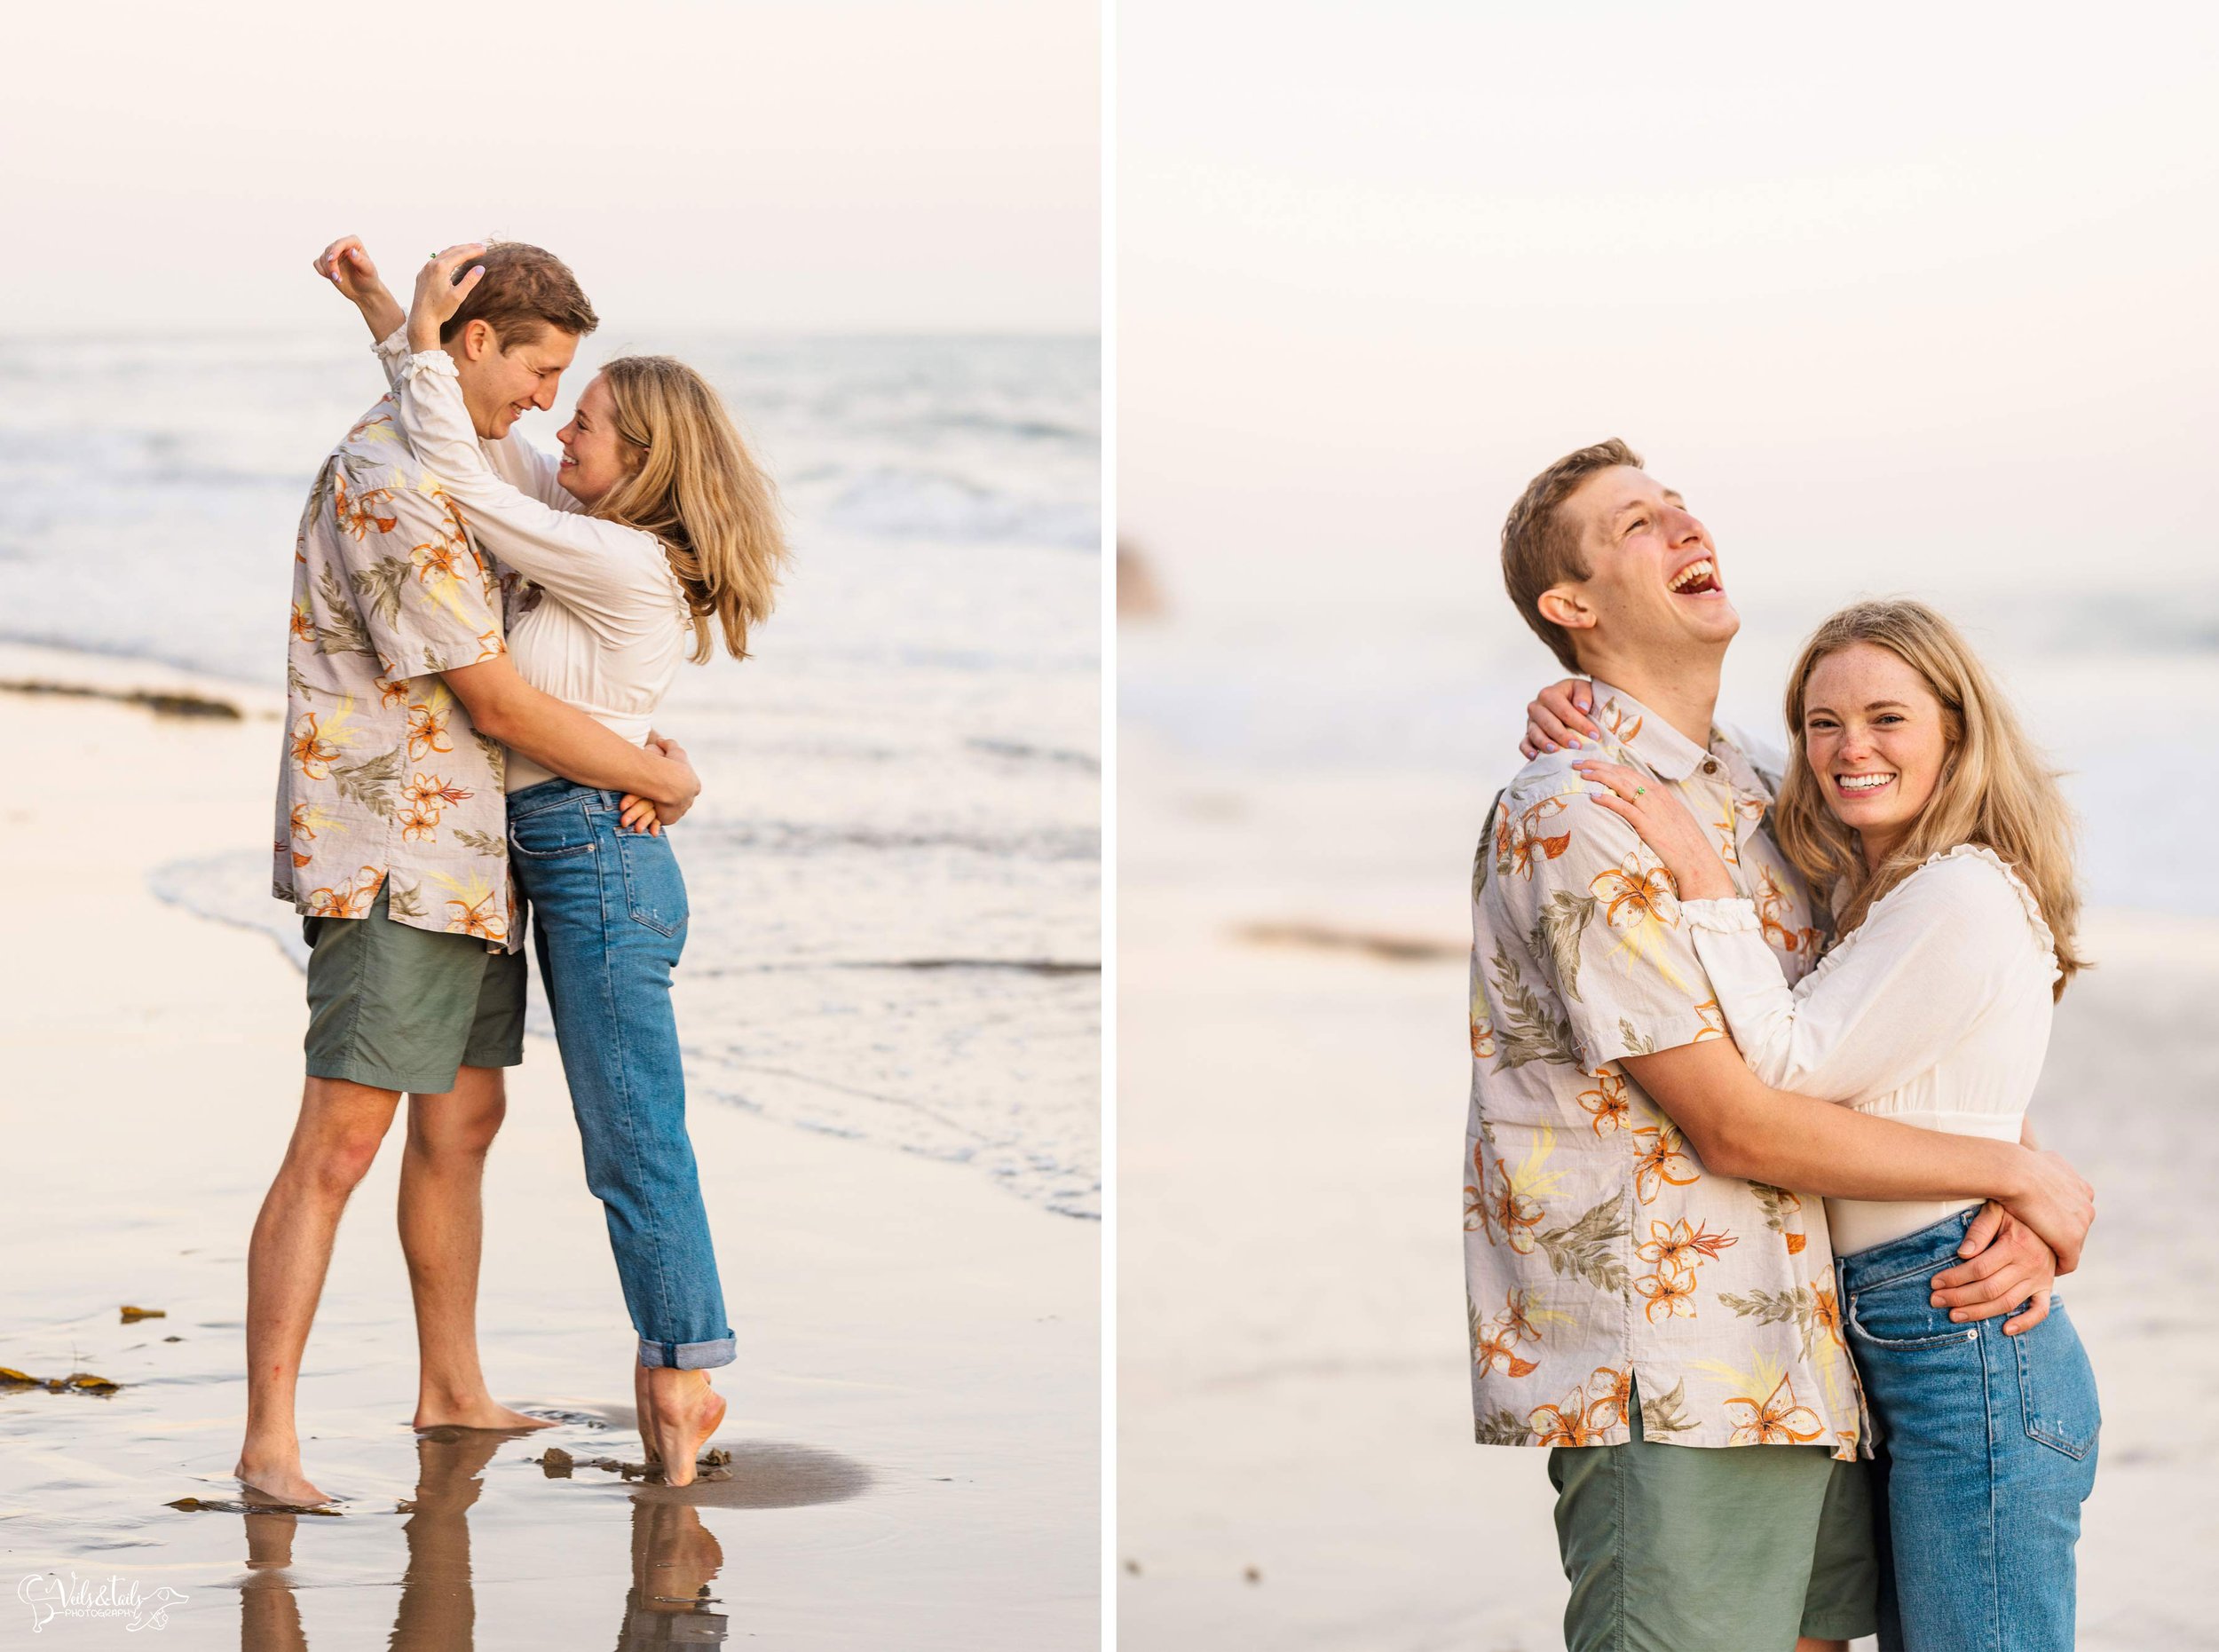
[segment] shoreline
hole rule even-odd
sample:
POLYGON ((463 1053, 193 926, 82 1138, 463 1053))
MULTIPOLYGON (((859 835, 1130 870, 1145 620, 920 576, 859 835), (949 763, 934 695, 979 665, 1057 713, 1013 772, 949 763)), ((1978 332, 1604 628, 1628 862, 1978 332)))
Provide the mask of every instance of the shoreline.
MULTIPOLYGON (((1038 1136, 1006 1141, 980 1134, 977 1116, 951 1121, 931 1104, 936 1079, 904 1072, 923 1095, 853 1085, 836 1075, 738 1062, 730 1028, 712 1020, 696 1035, 693 1015, 731 976, 750 977, 769 992, 809 991, 803 976, 852 982, 863 995, 874 979, 1023 982, 1032 993, 1033 1027, 1070 1044, 1090 984, 1098 998, 1101 964, 1086 957, 937 955, 928 945, 924 955, 907 957, 750 956, 735 968, 719 967, 705 946, 696 945, 678 981, 688 1063, 700 1100, 776 1119, 789 1126, 863 1140, 876 1148, 970 1165, 1002 1191, 1056 1216, 1100 1223, 1098 1163, 1089 1182, 1079 1161, 1066 1162, 1054 1184, 1043 1182, 1034 1153, 1038 1136)), ((173 712, 193 716, 204 703, 217 718, 227 709, 246 722, 281 720, 284 695, 272 687, 136 655, 0 641, 0 705, 45 699, 88 699, 140 706, 168 723, 173 712)), ((265 854, 242 846, 208 856, 182 856, 149 868, 159 897, 211 922, 261 933, 298 968, 304 967, 295 914, 266 896, 265 854)), ((990 988, 947 1011, 1001 1025, 1012 1013, 990 988)), ((533 1031, 547 1033, 551 1026, 534 970, 530 999, 533 1031)), ((1007 1058, 1022 1069, 1052 1058, 1069 1067, 1075 1055, 1044 1057, 1019 1043, 1007 1058)), ((746 822, 719 824, 706 809, 690 831, 727 834, 746 822)), ((912 992, 886 988, 879 996, 913 1020, 912 992)), ((1100 1024, 1089 1015, 1086 1037, 1098 1048, 1100 1024)), ((1062 765, 1079 755, 1050 751, 1045 758, 1062 765)), ((690 880, 713 869, 706 858, 689 873, 690 880)), ((809 1009, 786 997, 780 1008, 809 1009)))
MULTIPOLYGON (((689 1616, 687 1632, 767 1635, 783 1644, 1019 1648, 1090 1640, 1098 1624, 1098 1226, 1053 1221, 965 1165, 877 1150, 724 1105, 690 1113, 742 1358, 717 1374, 732 1411, 712 1443, 734 1451, 733 1479, 675 1492, 580 1468, 565 1481, 533 1462, 552 1444, 581 1459, 630 1457, 629 1330, 551 1040, 535 1034, 509 1082, 509 1119, 488 1159, 479 1341, 497 1395, 558 1425, 527 1439, 407 1427, 415 1364, 406 1280, 391 1217, 399 1153, 391 1134, 344 1221, 301 1386, 307 1471, 346 1502, 338 1519, 212 1513, 163 1506, 236 1498, 245 1242, 298 1103, 301 980, 276 946, 158 899, 146 881, 154 865, 264 841, 277 696, 242 704, 241 720, 176 719, 107 699, 0 694, 0 759, 38 781, 0 805, 0 884, 20 936, 5 965, 0 1042, 19 1173, 11 1210, 36 1259, 0 1280, 0 1364, 43 1376, 89 1371, 122 1385, 109 1395, 0 1389, 0 1567, 107 1575, 178 1590, 164 1644, 285 1646, 476 1614, 485 1645, 607 1640, 669 1627, 642 1579, 706 1581, 724 1624, 689 1616), (127 1302, 166 1316, 121 1324, 127 1302)), ((0 679, 76 669, 100 689, 170 691, 195 676, 170 667, 0 644, 0 679)))

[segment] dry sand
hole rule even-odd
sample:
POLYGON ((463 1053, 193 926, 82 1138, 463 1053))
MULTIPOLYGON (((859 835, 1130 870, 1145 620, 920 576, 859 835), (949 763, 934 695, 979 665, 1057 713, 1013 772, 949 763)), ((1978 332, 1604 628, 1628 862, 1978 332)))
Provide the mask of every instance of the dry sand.
MULTIPOLYGON (((340 1518, 173 1511, 172 1499, 236 1498, 246 1237, 298 1102, 302 980, 265 936, 201 921, 147 894, 144 876, 161 862, 267 840, 277 708, 229 686, 198 685, 245 705, 245 721, 176 719, 115 701, 0 693, 0 1120, 6 1127, 9 1265, 0 1275, 0 1363, 43 1376, 89 1370, 125 1385, 112 1395, 0 1389, 0 1645, 30 1639, 18 1579, 48 1570, 177 1590, 162 1647, 454 1646, 624 1647, 746 1639, 791 1647, 1065 1648, 1098 1638, 1098 1228, 1007 1197, 972 1170, 697 1104, 691 1121, 741 1356, 715 1377, 732 1410, 714 1443, 733 1450, 732 1479, 683 1491, 633 1487, 599 1470, 549 1479, 530 1458, 552 1443, 581 1457, 639 1455, 630 1427, 629 1330, 550 1040, 533 1039, 489 1165, 480 1341, 497 1395, 566 1420, 529 1438, 413 1435, 414 1340, 393 1216, 397 1151, 391 1140, 344 1221, 301 1390, 307 1472, 345 1502, 340 1518), (707 1587, 713 1615, 651 1621, 707 1587), (166 1317, 120 1324, 122 1303, 165 1308, 166 1317)), ((0 647, 0 681, 59 678, 121 689, 195 684, 154 667, 0 647)), ((40 1644, 117 1644, 118 1623, 51 1623, 40 1644)))
MULTIPOLYGON (((1133 1652, 1239 1647, 1540 1652, 1559 1646, 1565 1592, 1542 1453, 1472 1445, 1461 1280, 1459 1155, 1468 1090, 1464 951, 1470 850, 1494 781, 1354 775, 1252 780, 1175 758, 1128 727, 1119 740, 1119 1640, 1133 1652)), ((2101 967, 2066 996, 2033 1118, 2098 1186, 2101 1213, 2083 1271, 2064 1286, 2097 1368, 2105 1417, 2101 1466, 2080 1550, 2081 1646, 2091 1652, 2219 1646, 2197 1578, 2219 1545, 2219 1418, 2206 1381, 2219 1305, 2206 1219, 2219 1148, 2206 1126, 2219 1069, 2208 1026, 2219 984, 2219 939, 2208 924, 2098 913, 2085 931, 2101 967)))

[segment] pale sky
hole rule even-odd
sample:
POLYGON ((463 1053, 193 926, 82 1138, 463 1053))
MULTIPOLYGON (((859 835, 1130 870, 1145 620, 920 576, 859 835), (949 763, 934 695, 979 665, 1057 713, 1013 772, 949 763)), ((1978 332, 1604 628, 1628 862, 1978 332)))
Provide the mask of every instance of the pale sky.
POLYGON ((540 242, 570 261, 606 321, 639 326, 769 331, 1093 331, 1098 323, 1100 16, 1089 0, 637 0, 628 4, 307 5, 264 0, 201 6, 130 0, 15 9, 8 26, 9 86, 0 103, 0 215, 9 248, 0 329, 40 331, 326 324, 330 302, 304 265, 336 233, 361 233, 398 290, 433 248, 491 233, 540 242))
POLYGON ((2058 581, 2085 565, 2092 594, 2162 603, 2171 583, 2213 589, 2219 542, 2207 479, 2219 448, 2219 18, 2206 9, 1591 4, 1577 8, 1291 0, 1268 14, 1229 0, 1125 0, 1117 12, 1120 529, 1152 550, 1174 596, 1196 606, 1381 605, 1460 614, 1501 600, 1492 557, 1503 511, 1529 475, 1572 447, 1623 435, 1710 520, 1728 567, 1775 584, 1901 587, 1936 578, 2058 581))

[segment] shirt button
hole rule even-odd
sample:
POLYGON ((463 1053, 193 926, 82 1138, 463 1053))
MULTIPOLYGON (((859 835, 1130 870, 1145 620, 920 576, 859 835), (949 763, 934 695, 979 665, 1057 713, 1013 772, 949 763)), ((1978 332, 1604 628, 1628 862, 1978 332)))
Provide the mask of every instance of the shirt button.
POLYGON ((1703 765, 1703 771, 1706 774, 1714 775, 1718 771, 1718 764, 1715 759, 1705 759, 1703 765))

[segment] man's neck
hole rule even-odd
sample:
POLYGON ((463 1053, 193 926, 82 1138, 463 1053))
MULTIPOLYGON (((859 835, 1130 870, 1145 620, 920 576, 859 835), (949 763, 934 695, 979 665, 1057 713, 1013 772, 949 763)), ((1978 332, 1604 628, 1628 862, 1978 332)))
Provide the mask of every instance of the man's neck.
POLYGON ((1611 655, 1597 650, 1585 661, 1591 676, 1627 693, 1699 747, 1710 747, 1724 651, 1720 651, 1647 659, 1611 655))

